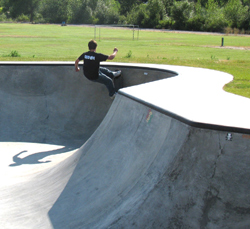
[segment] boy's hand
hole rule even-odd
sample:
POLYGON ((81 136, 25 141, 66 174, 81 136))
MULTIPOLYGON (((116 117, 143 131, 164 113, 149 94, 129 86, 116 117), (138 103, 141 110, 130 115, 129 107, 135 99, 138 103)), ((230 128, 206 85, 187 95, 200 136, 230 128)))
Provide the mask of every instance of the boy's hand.
POLYGON ((109 57, 108 55, 108 60, 113 60, 115 57, 118 51, 119 50, 115 47, 113 51, 113 55, 112 53, 109 57))
POLYGON ((80 71, 80 68, 78 66, 79 60, 78 58, 75 62, 75 71, 78 72, 80 71))

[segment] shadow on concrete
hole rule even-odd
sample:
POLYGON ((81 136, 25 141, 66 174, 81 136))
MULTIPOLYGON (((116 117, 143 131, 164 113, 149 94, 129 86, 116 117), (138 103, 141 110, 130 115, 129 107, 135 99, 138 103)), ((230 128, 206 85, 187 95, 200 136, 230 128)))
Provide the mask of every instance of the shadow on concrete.
POLYGON ((53 155, 65 153, 73 150, 77 148, 73 147, 70 147, 64 146, 63 148, 47 151, 35 153, 22 158, 19 156, 29 151, 26 150, 22 151, 14 156, 13 157, 13 163, 9 165, 10 167, 23 165, 24 164, 36 164, 47 163, 52 162, 48 160, 46 161, 40 161, 44 158, 48 156, 53 155))

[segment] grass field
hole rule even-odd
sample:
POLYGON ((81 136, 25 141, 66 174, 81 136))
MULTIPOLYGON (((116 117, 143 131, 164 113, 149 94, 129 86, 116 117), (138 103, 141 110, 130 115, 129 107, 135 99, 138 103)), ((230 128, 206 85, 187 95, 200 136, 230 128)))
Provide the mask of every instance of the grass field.
MULTIPOLYGON (((97 51, 110 55, 116 46, 119 50, 118 54, 114 61, 119 62, 144 63, 151 63, 177 65, 199 67, 214 69, 230 73, 234 76, 234 81, 223 87, 226 91, 241 95, 250 98, 250 36, 230 35, 221 34, 189 33, 184 33, 165 31, 139 30, 139 39, 137 39, 137 32, 135 29, 134 38, 132 30, 115 28, 96 28, 96 39, 98 43, 97 51), (220 48, 222 36, 224 39, 224 46, 220 48)), ((90 39, 94 39, 95 33, 94 27, 82 26, 39 25, 25 24, 6 24, 0 24, 0 61, 74 61, 80 54, 88 49, 87 44, 90 39)))

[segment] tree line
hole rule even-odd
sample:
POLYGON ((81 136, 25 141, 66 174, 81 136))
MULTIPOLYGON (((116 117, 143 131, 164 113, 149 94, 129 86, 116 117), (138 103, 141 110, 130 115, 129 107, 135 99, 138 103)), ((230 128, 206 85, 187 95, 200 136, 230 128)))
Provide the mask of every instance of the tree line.
POLYGON ((140 0, 0 0, 0 21, 28 21, 34 23, 60 23, 64 22, 70 24, 131 24, 138 25, 142 28, 150 28, 197 31, 224 32, 226 27, 229 30, 237 29, 246 33, 250 33, 250 0, 150 0, 146 1, 140 0))

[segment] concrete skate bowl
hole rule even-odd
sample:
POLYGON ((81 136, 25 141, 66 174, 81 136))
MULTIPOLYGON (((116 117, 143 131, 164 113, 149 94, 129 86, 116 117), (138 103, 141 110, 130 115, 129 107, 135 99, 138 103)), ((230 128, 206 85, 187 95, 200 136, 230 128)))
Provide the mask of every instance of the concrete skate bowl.
POLYGON ((108 97, 107 89, 102 85, 93 83, 85 79, 81 73, 74 72, 74 63, 0 63, 0 82, 0 128, 1 151, 0 222, 0 228, 247 228, 250 224, 249 182, 250 178, 250 120, 249 99, 223 92, 222 87, 232 79, 231 75, 213 70, 163 65, 104 63, 111 69, 121 69, 123 73, 123 87, 113 101, 108 97))

